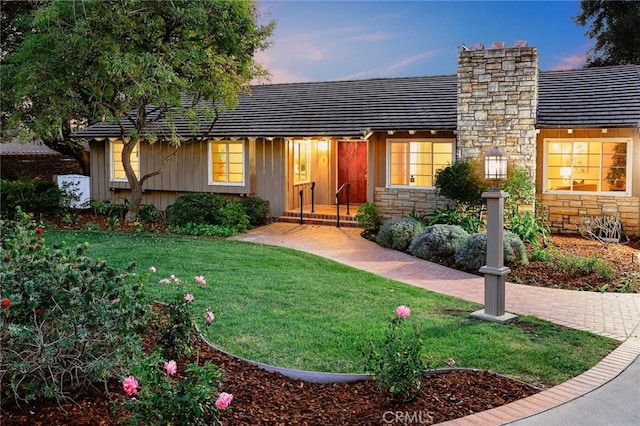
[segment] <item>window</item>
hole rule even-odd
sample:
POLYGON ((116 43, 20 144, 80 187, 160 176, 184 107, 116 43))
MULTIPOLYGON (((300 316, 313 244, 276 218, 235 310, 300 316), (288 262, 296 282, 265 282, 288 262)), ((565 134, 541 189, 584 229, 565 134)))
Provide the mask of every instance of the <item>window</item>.
MULTIPOLYGON (((110 149, 111 181, 128 181, 124 170, 124 166, 122 160, 122 152, 125 144, 119 140, 110 140, 110 149)), ((137 177, 140 177, 139 150, 139 146, 137 143, 131 154, 131 165, 137 177)))
POLYGON ((310 182, 310 172, 309 168, 310 162, 310 140, 293 140, 293 175, 294 185, 310 182))
POLYGON ((631 183, 629 173, 631 156, 630 152, 631 144, 628 139, 544 139, 545 158, 544 180, 546 191, 599 192, 627 192, 631 183))
POLYGON ((454 144, 452 140, 415 140, 387 139, 388 170, 387 181, 390 186, 405 186, 428 187, 435 186, 435 175, 437 171, 445 167, 453 162, 453 150, 454 144))
POLYGON ((243 141, 222 140, 224 141, 213 141, 209 142, 209 185, 244 185, 244 145, 243 141))

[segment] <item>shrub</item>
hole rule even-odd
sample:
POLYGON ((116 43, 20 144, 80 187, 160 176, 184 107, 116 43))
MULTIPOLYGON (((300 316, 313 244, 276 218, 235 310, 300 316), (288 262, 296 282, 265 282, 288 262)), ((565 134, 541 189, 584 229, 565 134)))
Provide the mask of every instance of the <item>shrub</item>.
POLYGON ((532 205, 535 201, 535 185, 529 174, 524 170, 519 168, 509 169, 507 179, 500 185, 502 190, 509 193, 509 197, 505 199, 505 204, 509 207, 515 207, 518 205, 532 205))
POLYGON ((137 214, 137 219, 144 223, 151 223, 155 221, 160 217, 161 213, 159 209, 152 204, 142 204, 137 214))
POLYGON ((513 206, 506 210, 505 211, 505 228, 509 230, 520 237, 522 240, 534 245, 546 244, 546 238, 549 233, 548 226, 544 223, 544 218, 529 211, 521 212, 518 211, 517 207, 513 206))
POLYGON ((131 374, 123 383, 128 383, 125 391, 131 393, 130 397, 125 397, 123 405, 126 415, 122 417, 123 422, 134 425, 197 425, 204 426, 221 424, 215 398, 216 393, 222 382, 222 372, 213 364, 207 362, 202 367, 192 362, 183 367, 175 363, 173 368, 182 370, 182 377, 175 377, 175 371, 169 367, 170 359, 162 358, 158 351, 138 361, 136 365, 131 369, 131 374))
POLYGON ((414 237, 424 229, 424 225, 410 218, 402 218, 398 219, 390 219, 381 226, 376 239, 377 243, 385 247, 403 251, 407 250, 414 237))
POLYGON ((392 400, 396 402, 407 402, 413 400, 419 394, 421 383, 421 377, 429 370, 429 364, 422 358, 421 354, 423 343, 420 338, 420 332, 417 326, 409 327, 404 324, 411 311, 405 306, 399 306, 396 310, 397 316, 391 318, 390 323, 383 338, 378 341, 371 341, 368 347, 363 350, 364 361, 366 370, 372 372, 375 381, 380 389, 384 389, 392 400))
POLYGON ((486 190, 487 186, 479 172, 479 166, 478 161, 470 159, 466 159, 457 161, 453 164, 441 169, 436 172, 435 181, 436 190, 440 195, 467 205, 481 205, 483 201, 480 195, 486 190))
MULTIPOLYGON (((470 236, 455 252, 455 261, 457 266, 463 270, 475 272, 486 264, 487 236, 486 232, 482 232, 470 236)), ((526 254, 526 250, 523 243, 518 236, 509 231, 505 231, 503 247, 504 262, 506 266, 515 266, 529 263, 526 254)))
POLYGON ((445 261, 455 255, 455 251, 465 242, 469 235, 462 227, 455 225, 433 225, 427 227, 424 231, 416 235, 409 246, 409 252, 417 257, 434 262, 445 263, 445 261))
POLYGON ((20 206, 23 212, 38 214, 53 214, 58 212, 61 208, 63 193, 53 181, 43 181, 30 178, 14 181, 9 181, 3 180, 0 190, 0 206, 2 214, 12 218, 16 213, 16 208, 20 206))
POLYGON ((434 211, 424 216, 424 222, 427 226, 431 225, 440 224, 457 225, 461 227, 470 234, 477 233, 484 224, 480 216, 482 210, 482 206, 473 206, 459 205, 456 207, 448 207, 434 210, 434 211))
POLYGON ((121 273, 103 261, 91 259, 83 255, 87 246, 80 246, 76 249, 46 247, 41 236, 42 228, 18 208, 16 222, 0 221, 3 231, 0 242, 0 295, 9 302, 0 310, 0 371, 2 395, 11 395, 16 402, 28 401, 46 397, 53 397, 60 401, 68 398, 71 392, 121 375, 128 361, 140 346, 138 332, 143 329, 147 304, 143 303, 141 281, 128 270, 121 273))
POLYGON ((239 232, 246 232, 249 228, 250 221, 248 216, 240 203, 238 202, 229 201, 223 206, 218 213, 220 218, 220 225, 234 230, 234 233, 239 232))
POLYGON ((616 267, 597 256, 585 257, 569 253, 562 253, 555 256, 553 263, 557 269, 561 269, 567 272, 572 276, 579 276, 588 275, 594 273, 601 277, 604 280, 608 281, 612 280, 616 277, 618 272, 616 267))
POLYGON ((249 224, 254 227, 265 225, 269 223, 269 217, 271 209, 270 202, 259 197, 251 196, 240 199, 240 204, 243 210, 249 219, 249 224))
POLYGON ((363 228, 367 231, 374 233, 378 232, 383 222, 383 218, 378 212, 375 203, 367 202, 360 205, 358 209, 357 213, 355 217, 359 224, 359 226, 363 228))
POLYGON ((218 194, 208 193, 185 193, 179 195, 173 204, 169 205, 166 210, 166 220, 168 225, 172 226, 181 227, 190 222, 196 224, 205 224, 222 225, 222 219, 220 215, 220 210, 227 204, 227 200, 218 194))

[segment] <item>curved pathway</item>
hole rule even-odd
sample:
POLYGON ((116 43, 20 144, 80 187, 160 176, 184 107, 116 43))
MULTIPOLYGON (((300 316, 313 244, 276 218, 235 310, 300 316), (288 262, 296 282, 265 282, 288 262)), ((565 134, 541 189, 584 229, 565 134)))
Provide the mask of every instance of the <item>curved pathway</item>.
MULTIPOLYGON (((451 421, 449 425, 496 425, 514 422, 519 425, 554 425, 556 420, 564 424, 581 424, 559 416, 568 415, 560 409, 579 410, 583 415, 588 413, 582 405, 578 406, 579 398, 600 387, 625 372, 627 387, 630 406, 617 407, 607 406, 608 412, 601 412, 597 403, 586 404, 586 408, 593 411, 590 424, 610 424, 612 418, 622 419, 620 425, 640 423, 640 362, 633 363, 640 353, 640 294, 596 293, 544 288, 507 283, 505 301, 506 311, 521 315, 531 315, 573 328, 588 331, 619 340, 622 344, 590 370, 566 382, 532 396, 501 407, 451 421), (569 402, 573 402, 554 410, 546 411, 569 402), (611 409, 619 410, 617 418, 611 409), (530 416, 547 411, 539 416, 530 416), (635 368, 626 368, 633 364, 635 368)), ((360 269, 436 292, 483 304, 484 300, 484 278, 422 260, 401 252, 384 248, 361 237, 361 229, 311 225, 297 225, 278 222, 252 230, 233 239, 262 244, 287 247, 315 254, 360 269)))

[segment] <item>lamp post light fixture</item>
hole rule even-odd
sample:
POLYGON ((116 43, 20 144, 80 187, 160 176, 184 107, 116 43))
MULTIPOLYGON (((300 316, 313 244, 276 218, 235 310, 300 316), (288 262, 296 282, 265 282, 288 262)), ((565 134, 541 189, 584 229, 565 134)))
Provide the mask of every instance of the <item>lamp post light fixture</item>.
POLYGON ((493 183, 492 189, 481 194, 487 201, 487 244, 486 265, 480 268, 479 272, 483 273, 485 278, 484 291, 485 309, 474 312, 470 316, 479 319, 502 323, 508 323, 516 319, 516 315, 505 312, 505 277, 510 272, 509 268, 504 266, 504 199, 510 195, 499 188, 499 183, 507 178, 507 156, 501 149, 494 147, 485 154, 485 178, 493 183))

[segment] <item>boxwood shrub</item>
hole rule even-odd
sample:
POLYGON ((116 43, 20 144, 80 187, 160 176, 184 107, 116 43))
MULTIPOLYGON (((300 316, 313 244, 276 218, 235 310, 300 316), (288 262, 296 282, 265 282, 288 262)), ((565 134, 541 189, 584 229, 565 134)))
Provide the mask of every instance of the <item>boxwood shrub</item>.
MULTIPOLYGON (((455 252, 455 262, 458 268, 468 271, 477 272, 480 268, 486 264, 487 238, 486 232, 472 234, 455 252)), ((518 236, 511 232, 505 230, 503 249, 505 266, 516 266, 524 264, 528 264, 528 260, 524 244, 518 236)))

